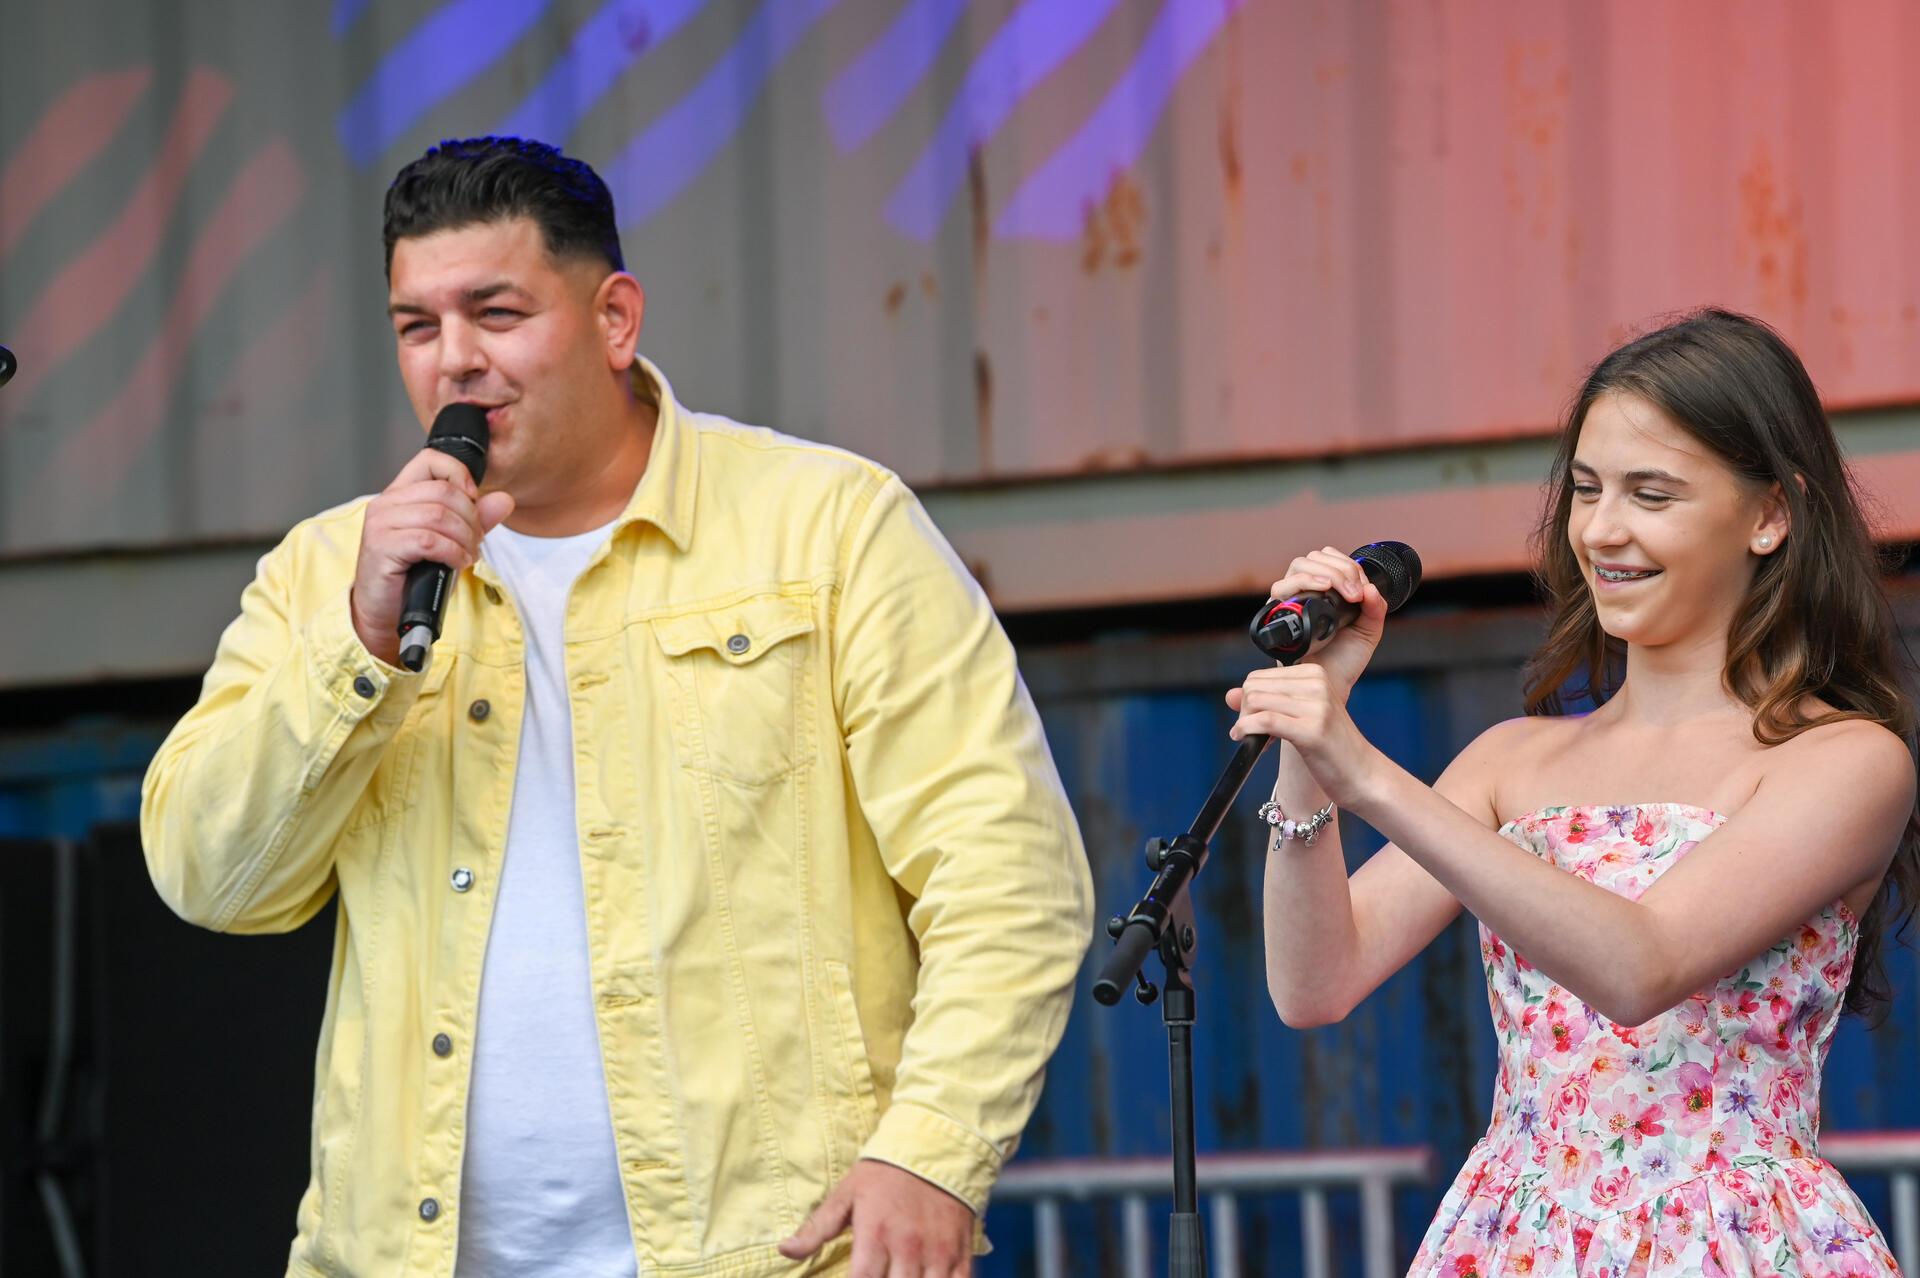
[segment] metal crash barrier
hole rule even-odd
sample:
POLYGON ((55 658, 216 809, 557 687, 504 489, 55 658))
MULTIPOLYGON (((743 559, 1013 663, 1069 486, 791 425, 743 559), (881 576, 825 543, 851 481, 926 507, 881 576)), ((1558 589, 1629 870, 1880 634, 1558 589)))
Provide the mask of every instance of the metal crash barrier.
MULTIPOLYGON (((1242 1196, 1280 1192, 1299 1192, 1302 1242, 1301 1272, 1308 1278, 1332 1278, 1333 1269, 1328 1206, 1329 1192, 1357 1191, 1360 1199, 1363 1272, 1367 1278, 1395 1278, 1392 1194, 1397 1186, 1431 1184, 1436 1171, 1434 1151, 1426 1147, 1277 1153, 1269 1152, 1201 1156, 1197 1161, 1199 1191, 1206 1201, 1209 1271, 1218 1278, 1236 1278, 1241 1270, 1238 1201, 1242 1196)), ((1122 1271, 1126 1278, 1151 1278, 1154 1251, 1150 1203, 1169 1194, 1169 1166, 1161 1159, 1072 1159, 1020 1163, 1006 1169, 994 1192, 995 1203, 1028 1202, 1034 1213, 1038 1278, 1066 1278, 1067 1243, 1060 1213, 1063 1203, 1119 1199, 1122 1223, 1122 1271)), ((1903 1273, 1920 1274, 1920 1131, 1835 1133, 1821 1138, 1820 1154, 1850 1178, 1886 1176, 1890 1186, 1890 1219, 1881 1222, 1903 1273)))
MULTIPOLYGON (((1226 1278, 1240 1273, 1238 1196, 1296 1190, 1301 1196, 1303 1273, 1309 1278, 1332 1278, 1328 1192, 1358 1189, 1361 1204, 1363 1271, 1368 1278, 1394 1278, 1395 1268, 1391 1194, 1396 1186, 1430 1183, 1436 1170, 1433 1152, 1426 1147, 1203 1155, 1196 1160, 1198 1190, 1206 1200, 1209 1273, 1226 1278)), ((1039 1278, 1062 1278, 1068 1272, 1060 1206, 1067 1201, 1121 1200, 1124 1274, 1127 1278, 1150 1278, 1153 1250, 1148 1203, 1169 1193, 1169 1165, 1159 1159, 1033 1161, 1008 1167, 994 1191, 994 1202, 1026 1201, 1033 1205, 1039 1278)))

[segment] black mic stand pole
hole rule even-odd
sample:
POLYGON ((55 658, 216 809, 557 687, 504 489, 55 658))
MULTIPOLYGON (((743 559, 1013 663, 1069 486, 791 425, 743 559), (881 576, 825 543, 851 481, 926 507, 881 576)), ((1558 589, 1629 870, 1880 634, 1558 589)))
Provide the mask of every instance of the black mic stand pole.
MULTIPOLYGON (((1175 1278, 1206 1278, 1205 1239, 1198 1212, 1193 1111, 1192 1033, 1197 1013, 1191 976, 1197 941, 1189 885, 1205 865, 1211 840, 1272 738, 1253 733, 1243 739, 1188 831, 1170 840, 1155 837, 1146 844, 1146 862, 1156 877, 1129 915, 1110 918, 1107 929, 1116 942, 1092 989, 1095 999, 1103 1005, 1115 1005, 1130 982, 1140 1003, 1151 1004, 1161 993, 1140 972, 1148 953, 1157 949, 1165 969, 1163 1016, 1168 1031, 1174 1200, 1169 1239, 1169 1273, 1175 1278)), ((1322 592, 1264 603, 1249 625, 1249 637, 1257 648, 1282 665, 1292 665, 1359 613, 1358 606, 1322 592)), ((1390 612, 1399 609, 1417 586, 1422 572, 1419 557, 1404 543, 1381 541, 1363 546, 1352 554, 1384 596, 1390 612)))
POLYGON ((1149 1005, 1161 993, 1140 971, 1149 951, 1157 950, 1165 969, 1163 1019, 1168 1032, 1174 1204, 1170 1220, 1168 1272, 1174 1278, 1205 1278, 1207 1271, 1205 1240, 1198 1208, 1195 1164, 1192 1035, 1197 1010, 1191 974, 1197 943, 1189 886, 1206 862, 1210 842, 1272 738, 1256 734, 1244 738, 1187 832, 1170 840, 1151 838, 1146 845, 1146 865, 1157 875, 1130 915, 1109 919, 1108 931, 1117 941, 1092 989, 1097 1002, 1111 1006, 1119 1001, 1123 988, 1133 983, 1138 1001, 1149 1005))

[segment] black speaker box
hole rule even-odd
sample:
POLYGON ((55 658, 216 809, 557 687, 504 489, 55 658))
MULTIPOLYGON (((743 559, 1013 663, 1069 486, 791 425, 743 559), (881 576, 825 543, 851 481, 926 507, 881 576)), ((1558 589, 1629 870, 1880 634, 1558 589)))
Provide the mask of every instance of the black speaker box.
POLYGON ((219 936, 179 921, 152 890, 134 826, 99 827, 85 844, 0 845, 0 1129, 5 1167, 0 1172, 0 1276, 83 1273, 92 1278, 153 1278, 275 1275, 284 1271, 307 1166, 313 1059, 330 960, 334 906, 290 936, 219 936))

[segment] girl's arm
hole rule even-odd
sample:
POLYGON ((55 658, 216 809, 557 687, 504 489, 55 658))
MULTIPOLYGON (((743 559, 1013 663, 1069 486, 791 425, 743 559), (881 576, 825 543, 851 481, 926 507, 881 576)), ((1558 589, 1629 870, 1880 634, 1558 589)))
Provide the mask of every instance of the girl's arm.
MULTIPOLYGON (((1617 1024, 1641 1024, 1761 953, 1820 910, 1884 874, 1914 803, 1915 767, 1903 741, 1880 725, 1851 721, 1808 730, 1775 750, 1754 797, 1635 902, 1548 865, 1494 832, 1486 811, 1419 783, 1363 739, 1325 678, 1302 666, 1252 676, 1242 696, 1235 736, 1262 731, 1289 742, 1323 791, 1388 837, 1402 854, 1547 975, 1617 1024)), ((1388 947, 1361 969, 1364 977, 1392 955, 1388 947)), ((1419 915, 1407 921, 1410 944, 1418 935, 1419 915)), ((1353 913, 1357 935, 1365 915, 1356 903, 1353 913)), ((1366 958, 1358 944, 1345 952, 1366 958)))
MULTIPOLYGON (((1277 1011, 1289 1026, 1303 1028, 1337 1022, 1434 939, 1460 911, 1460 900, 1412 857, 1390 842, 1347 877, 1337 821, 1326 826, 1312 844, 1270 838, 1263 891, 1268 988, 1277 1011)), ((1498 823, 1494 810, 1491 761, 1500 755, 1502 742, 1533 725, 1519 721, 1497 726, 1468 747, 1436 781, 1433 793, 1491 831, 1498 823)), ((1276 798, 1287 814, 1304 819, 1329 801, 1294 748, 1283 744, 1276 798)))

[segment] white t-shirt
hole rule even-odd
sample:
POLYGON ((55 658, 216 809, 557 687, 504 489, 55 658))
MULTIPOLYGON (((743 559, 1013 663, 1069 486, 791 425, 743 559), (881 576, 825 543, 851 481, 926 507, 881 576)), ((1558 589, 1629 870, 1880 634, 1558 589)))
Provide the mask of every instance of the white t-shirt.
POLYGON ((569 590, 595 550, 608 538, 612 524, 577 536, 538 539, 498 526, 484 537, 482 553, 503 579, 520 611, 526 639, 526 699, 506 847, 482 976, 472 1064, 460 1205, 456 1278, 633 1278, 637 1268, 605 1084, 592 992, 574 798, 573 737, 565 671, 564 622, 569 590))

